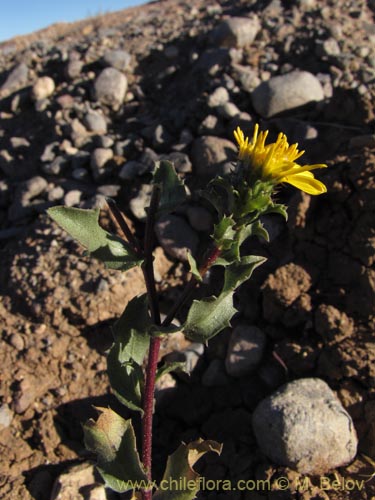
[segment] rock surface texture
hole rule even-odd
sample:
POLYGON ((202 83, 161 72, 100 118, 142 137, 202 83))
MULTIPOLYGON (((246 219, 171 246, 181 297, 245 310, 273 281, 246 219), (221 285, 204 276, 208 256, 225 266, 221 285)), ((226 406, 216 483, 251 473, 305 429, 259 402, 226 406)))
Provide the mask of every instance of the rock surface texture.
POLYGON ((323 474, 336 467, 347 465, 356 455, 358 441, 351 417, 344 409, 337 397, 324 381, 314 378, 296 380, 287 384, 259 404, 253 414, 253 428, 259 445, 263 453, 270 458, 277 464, 290 467, 304 474, 310 474, 314 475, 323 474))

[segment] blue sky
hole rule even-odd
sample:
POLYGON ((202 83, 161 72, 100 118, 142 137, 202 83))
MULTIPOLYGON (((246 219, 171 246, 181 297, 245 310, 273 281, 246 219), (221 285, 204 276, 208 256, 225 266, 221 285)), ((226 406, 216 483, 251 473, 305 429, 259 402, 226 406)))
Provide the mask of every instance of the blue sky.
POLYGON ((0 41, 4 41, 17 35, 27 34, 46 27, 51 24, 58 22, 70 22, 80 20, 101 13, 114 11, 141 4, 147 3, 147 0, 0 0, 0 41))

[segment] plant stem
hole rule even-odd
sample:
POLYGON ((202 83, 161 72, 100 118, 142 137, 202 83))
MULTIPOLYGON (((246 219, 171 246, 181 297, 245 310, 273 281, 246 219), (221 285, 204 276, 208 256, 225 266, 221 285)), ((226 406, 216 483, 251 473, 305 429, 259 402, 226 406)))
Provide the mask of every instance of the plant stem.
POLYGON ((139 242, 130 229, 123 214, 119 209, 115 201, 110 198, 106 198, 106 202, 110 210, 111 214, 118 224, 123 232, 128 242, 131 246, 135 253, 141 256, 142 252, 139 242))
MULTIPOLYGON (((174 304, 162 324, 164 326, 168 326, 172 322, 174 318, 176 313, 189 297, 198 283, 197 277, 192 276, 181 295, 174 304)), ((221 251, 215 244, 209 250, 205 257, 204 261, 199 268, 199 272, 202 278, 220 255, 221 251)))
MULTIPOLYGON (((161 341, 161 337, 151 337, 146 372, 145 387, 143 397, 142 439, 142 462, 145 469, 148 480, 152 482, 152 431, 155 383, 158 358, 161 341)), ((156 185, 154 185, 147 217, 145 233, 144 252, 145 259, 142 267, 148 295, 151 315, 154 324, 161 325, 159 305, 157 295, 154 275, 152 250, 153 248, 153 234, 156 213, 160 197, 160 188, 156 185)), ((152 489, 148 490, 142 490, 143 500, 152 500, 152 489)))

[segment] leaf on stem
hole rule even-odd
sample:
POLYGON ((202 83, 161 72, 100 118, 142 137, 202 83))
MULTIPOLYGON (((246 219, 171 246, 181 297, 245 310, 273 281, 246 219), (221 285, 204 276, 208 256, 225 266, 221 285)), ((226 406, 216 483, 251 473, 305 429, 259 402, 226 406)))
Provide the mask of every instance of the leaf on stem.
POLYGON ((222 251, 220 255, 213 265, 227 266, 233 263, 240 261, 240 248, 244 241, 248 238, 252 236, 257 236, 258 238, 262 238, 269 242, 269 236, 261 221, 257 220, 249 224, 243 226, 237 230, 233 239, 228 247, 222 251))
POLYGON ((81 209, 72 207, 58 206, 47 210, 49 216, 76 240, 88 250, 91 255, 105 263, 108 268, 120 270, 124 271, 141 264, 142 262, 127 243, 120 238, 105 231, 99 224, 99 209, 91 210, 81 209))
POLYGON ((143 415, 142 402, 142 392, 144 384, 144 377, 142 367, 132 359, 124 362, 120 361, 122 355, 120 343, 115 342, 107 355, 107 371, 112 390, 115 395, 120 402, 127 407, 132 410, 141 412, 143 415))
POLYGON ((182 328, 184 335, 191 340, 204 343, 230 325, 230 321, 233 315, 237 312, 233 305, 233 297, 235 289, 251 277, 251 275, 255 268, 262 264, 267 258, 260 256, 244 256, 239 262, 235 262, 227 266, 225 270, 224 283, 221 293, 218 297, 212 296, 199 301, 194 300, 188 313, 187 318, 182 328))
POLYGON ((159 184, 161 190, 158 214, 168 212, 172 210, 177 206, 183 203, 186 199, 186 193, 184 184, 178 176, 172 162, 165 160, 156 163, 156 167, 153 178, 153 184, 159 184))
POLYGON ((115 341, 110 350, 107 357, 107 371, 112 388, 119 401, 131 409, 142 412, 141 401, 141 394, 144 382, 143 372, 141 367, 149 346, 152 324, 148 309, 147 294, 135 297, 129 302, 122 315, 113 327, 113 333, 115 341))
POLYGON ((199 271, 199 269, 196 261, 189 251, 187 253, 187 257, 190 268, 191 269, 189 269, 191 273, 197 280, 198 281, 202 281, 202 277, 199 271))
POLYGON ((83 425, 85 446, 89 450, 96 453, 98 462, 98 469, 105 482, 106 486, 119 493, 122 493, 133 489, 135 481, 142 482, 146 485, 148 481, 140 461, 136 446, 135 434, 130 420, 126 420, 109 408, 97 408, 100 417, 95 422, 92 418, 83 425))
POLYGON ((148 309, 148 305, 147 294, 143 294, 130 300, 121 316, 113 326, 113 333, 116 343, 120 343, 119 360, 123 363, 130 360, 134 360, 141 365, 148 349, 150 338, 149 330, 150 331, 152 324, 148 309))
POLYGON ((196 462, 207 452, 212 451, 220 455, 222 450, 222 445, 214 441, 205 441, 201 439, 188 444, 181 444, 177 450, 168 458, 165 473, 158 489, 153 496, 153 500, 193 500, 198 492, 200 484, 199 480, 200 476, 193 468, 196 462))
POLYGON ((216 335, 225 328, 230 326, 230 321, 232 317, 237 311, 233 306, 233 292, 229 293, 221 294, 217 297, 213 296, 205 298, 199 301, 195 299, 191 306, 185 323, 182 330, 185 336, 191 341, 204 343, 216 335))

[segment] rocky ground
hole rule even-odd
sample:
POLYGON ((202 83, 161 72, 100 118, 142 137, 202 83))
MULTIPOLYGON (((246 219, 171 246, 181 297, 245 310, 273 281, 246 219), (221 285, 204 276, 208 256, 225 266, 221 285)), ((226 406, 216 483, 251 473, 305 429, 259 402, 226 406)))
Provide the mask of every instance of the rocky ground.
MULTIPOLYGON (((288 223, 275 216, 264 221, 271 234, 271 244, 248 243, 269 260, 235 296, 239 313, 229 329, 204 346, 188 344, 178 335, 164 344, 163 355, 181 349, 192 370, 190 378, 168 377, 159 392, 155 423, 155 471, 160 474, 167 454, 178 446, 199 436, 224 442, 222 457, 209 457, 199 466, 205 477, 213 479, 248 480, 270 479, 271 487, 228 492, 203 491, 199 498, 262 499, 375 499, 372 457, 375 461, 375 346, 373 338, 375 305, 375 145, 373 104, 375 95, 375 57, 374 2, 357 0, 239 1, 165 0, 73 24, 52 26, 46 30, 0 44, 0 188, 1 298, 0 460, 1 466, 0 497, 6 499, 99 499, 117 497, 100 486, 82 442, 81 423, 93 415, 92 405, 119 407, 109 391, 104 353, 111 343, 110 326, 131 298, 144 290, 140 272, 115 273, 84 256, 82 250, 46 217, 45 209, 58 203, 89 208, 104 206, 104 196, 115 198, 141 237, 155 159, 171 158, 190 190, 200 187, 217 172, 226 173, 236 153, 232 132, 239 123, 248 135, 257 121, 275 137, 280 130, 306 150, 305 163, 326 162, 330 168, 317 176, 327 184, 328 193, 315 199, 289 188, 280 188, 279 200, 290 205, 288 223), (272 426, 267 419, 290 401, 290 392, 275 393, 285 382, 314 377, 292 388, 292 405, 288 421, 282 421, 271 444, 265 439, 272 426), (291 427, 307 438, 285 456, 278 447, 291 427), (299 460, 300 449, 311 439, 306 458, 299 460), (311 435, 313 427, 324 416, 326 425, 311 435), (276 481, 284 476, 290 483, 284 491, 276 481), (340 429, 333 443, 327 429, 340 429), (322 484, 322 473, 330 479, 322 484)), ((199 253, 198 235, 210 228, 210 214, 194 200, 159 225, 156 258, 158 288, 164 293, 163 310, 169 305, 184 282, 184 247, 199 253)), ((214 290, 217 276, 213 272, 208 286, 214 290)), ((103 210, 103 225, 113 224, 103 210)))

